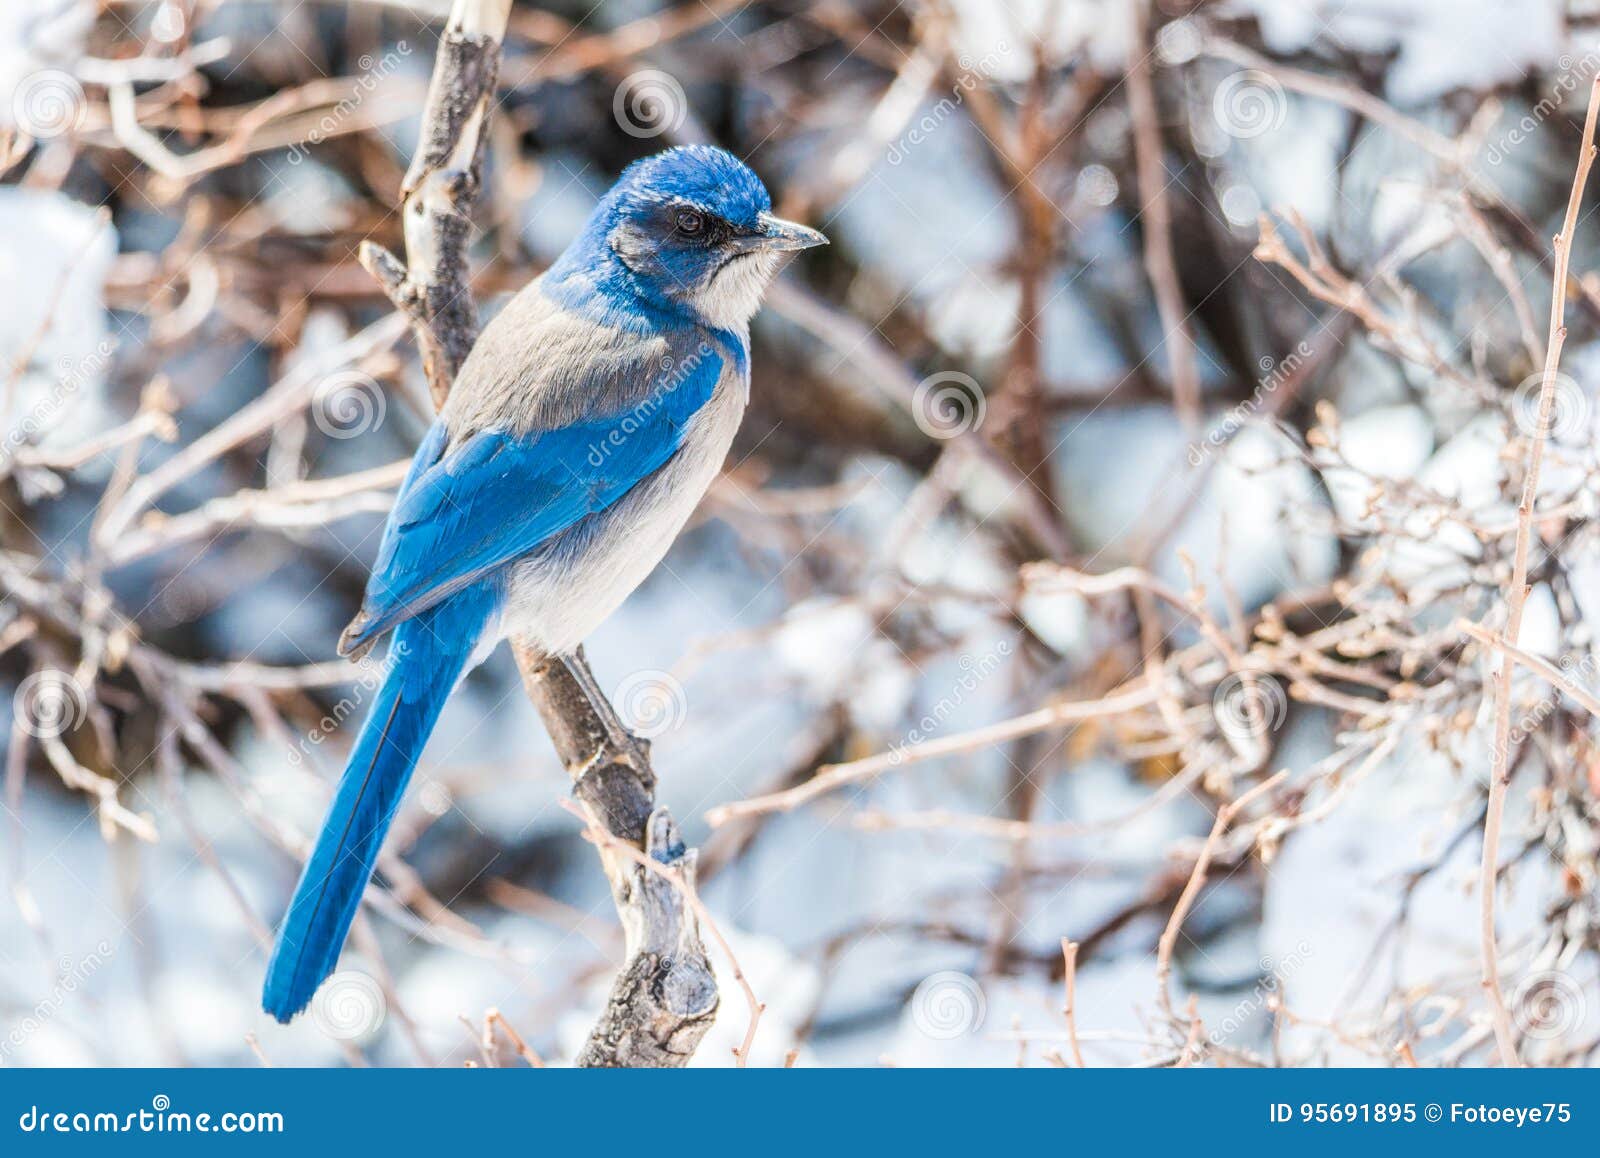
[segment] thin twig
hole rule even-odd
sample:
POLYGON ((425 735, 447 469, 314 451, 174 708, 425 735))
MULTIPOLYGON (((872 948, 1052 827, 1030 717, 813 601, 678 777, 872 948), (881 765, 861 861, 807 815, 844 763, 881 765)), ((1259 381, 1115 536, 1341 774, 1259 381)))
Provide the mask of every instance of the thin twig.
POLYGON ((1170 991, 1170 977, 1173 954, 1182 925, 1205 883, 1209 867, 1216 853, 1223 835, 1243 809, 1255 799, 1269 792, 1286 778, 1288 771, 1280 771, 1218 809, 1213 826, 1203 846, 1188 880, 1158 941, 1157 970, 1160 1003, 1169 1020, 1175 1020, 1170 991))
POLYGON ((787 812, 847 784, 868 779, 885 771, 941 757, 976 750, 1057 727, 1129 712, 1155 704, 1159 693, 1141 681, 1095 700, 1061 703, 985 727, 946 738, 910 745, 849 763, 823 766, 812 779, 783 791, 715 807, 707 812, 706 820, 715 828, 735 819, 770 812, 787 812))
POLYGON ((1187 313, 1172 244, 1172 223, 1156 98, 1149 62, 1153 54, 1149 38, 1147 0, 1133 0, 1129 5, 1132 27, 1127 76, 1128 105, 1131 119, 1143 241, 1144 264, 1155 293, 1176 407, 1187 430, 1197 432, 1200 421, 1200 388, 1195 345, 1187 325, 1187 313))
MULTIPOLYGON (((1567 293, 1567 270, 1585 184, 1596 153, 1594 138, 1600 103, 1600 76, 1592 84, 1578 161, 1562 227, 1552 244, 1555 268, 1549 328, 1536 424, 1528 439, 1511 574, 1506 595, 1507 611, 1501 638, 1511 648, 1517 645, 1528 589, 1528 563, 1540 473, 1555 399, 1557 372, 1566 333, 1564 318, 1567 293)), ((1480 875, 1480 945, 1482 956, 1482 984, 1490 1005, 1495 1035, 1503 1065, 1520 1066, 1511 1018, 1501 990, 1495 920, 1499 841, 1509 777, 1511 683, 1515 665, 1508 655, 1502 658, 1493 685, 1494 724, 1491 772, 1480 875)))
POLYGON ((1078 944, 1067 938, 1061 938, 1061 945, 1064 961, 1064 999, 1063 1014, 1067 1027, 1069 1045, 1075 1064, 1080 1068, 1086 1068, 1079 1041, 1076 1019, 1076 971, 1078 944))

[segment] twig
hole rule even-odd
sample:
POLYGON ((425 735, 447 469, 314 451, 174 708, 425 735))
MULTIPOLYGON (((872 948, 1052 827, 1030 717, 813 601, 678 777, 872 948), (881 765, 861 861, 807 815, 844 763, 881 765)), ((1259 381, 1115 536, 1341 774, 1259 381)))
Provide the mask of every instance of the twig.
POLYGON ((1198 430, 1200 419, 1200 394, 1195 345, 1186 323, 1187 313, 1172 246, 1172 224, 1156 99, 1149 63, 1152 53, 1149 38, 1147 0, 1133 0, 1129 5, 1133 30, 1126 76, 1129 110, 1132 123, 1138 194, 1141 209, 1144 263, 1155 294, 1165 344, 1175 404, 1182 421, 1191 433, 1198 430))
POLYGON ((1218 809, 1214 824, 1203 846, 1188 880, 1158 941, 1157 970, 1160 1003, 1169 1020, 1175 1020, 1170 993, 1170 976, 1173 952, 1182 925, 1205 883, 1207 873, 1224 833, 1244 808, 1255 799, 1274 788, 1286 778, 1288 772, 1280 771, 1218 809))
POLYGON ((983 748, 1060 726, 1128 712, 1156 703, 1158 692, 1141 681, 1096 700, 1057 704, 986 727, 937 740, 899 748, 845 764, 822 766, 813 778, 783 791, 715 807, 707 812, 706 819, 714 828, 741 817, 771 812, 788 812, 845 784, 868 779, 890 769, 983 748))
POLYGON ((1458 625, 1464 634, 1501 652, 1506 656, 1536 673, 1558 692, 1569 695, 1596 717, 1600 719, 1600 698, 1577 683, 1555 665, 1540 657, 1470 621, 1462 621, 1458 625))
MULTIPOLYGON (((1527 576, 1534 510, 1547 435, 1552 417, 1557 371, 1566 333, 1564 319, 1567 291, 1567 269, 1584 188, 1596 153, 1594 138, 1600 103, 1600 76, 1592 84, 1579 157, 1561 231, 1553 239, 1554 272, 1553 293, 1536 428, 1529 434, 1522 491, 1517 511, 1517 524, 1511 577, 1507 589, 1507 614, 1501 638, 1508 647, 1517 645, 1528 590, 1527 576)), ((1495 916, 1499 841, 1509 777, 1510 708, 1513 660, 1503 656, 1493 684, 1494 724, 1491 773, 1480 874, 1480 945, 1482 956, 1482 983, 1491 1008, 1495 1036, 1503 1065, 1520 1066, 1512 1023, 1500 986, 1495 916)))
POLYGON ((542 1057, 526 1043, 524 1039, 506 1019, 498 1008, 491 1008, 485 1013, 483 1034, 484 1040, 491 1053, 497 1044, 495 1034, 496 1027, 503 1031, 516 1051, 528 1064, 531 1068, 545 1068, 545 1063, 542 1057))
POLYGON ((1076 1020, 1076 964, 1079 945, 1067 938, 1061 938, 1061 945, 1064 961, 1064 999, 1063 1014, 1067 1027, 1069 1045, 1075 1064, 1080 1068, 1085 1068, 1085 1062, 1080 1048, 1076 1020))

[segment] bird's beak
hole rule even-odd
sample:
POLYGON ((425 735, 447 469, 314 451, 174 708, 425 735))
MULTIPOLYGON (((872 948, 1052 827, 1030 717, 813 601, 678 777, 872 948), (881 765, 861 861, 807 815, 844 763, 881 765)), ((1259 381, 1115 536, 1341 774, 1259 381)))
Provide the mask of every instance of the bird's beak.
POLYGON ((798 251, 830 243, 825 235, 815 229, 777 217, 769 213, 761 213, 758 218, 759 232, 744 240, 749 247, 781 252, 798 251))

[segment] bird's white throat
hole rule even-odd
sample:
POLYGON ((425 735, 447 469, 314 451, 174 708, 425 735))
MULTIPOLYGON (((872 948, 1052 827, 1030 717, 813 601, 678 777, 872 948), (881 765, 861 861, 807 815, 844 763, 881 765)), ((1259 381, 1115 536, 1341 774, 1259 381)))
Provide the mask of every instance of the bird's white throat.
POLYGON ((781 254, 757 251, 736 257, 721 267, 709 283, 695 294, 693 305, 702 318, 714 327, 738 331, 745 327, 758 310, 765 289, 778 267, 781 254))

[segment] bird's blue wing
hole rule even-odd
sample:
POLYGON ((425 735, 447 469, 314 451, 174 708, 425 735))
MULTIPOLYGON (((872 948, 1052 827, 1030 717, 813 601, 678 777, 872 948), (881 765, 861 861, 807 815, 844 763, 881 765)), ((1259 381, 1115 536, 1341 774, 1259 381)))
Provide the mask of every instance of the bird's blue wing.
POLYGON ((670 459, 682 444, 688 424, 711 397, 722 374, 723 360, 713 353, 698 360, 624 412, 551 430, 523 433, 487 429, 474 434, 446 453, 449 438, 442 423, 436 423, 420 447, 391 513, 360 612, 340 641, 343 654, 360 648, 390 628, 535 548, 585 517, 606 509, 670 459))

